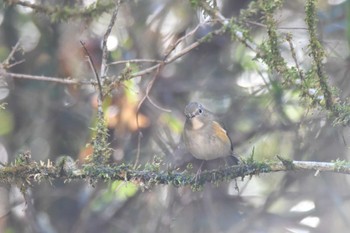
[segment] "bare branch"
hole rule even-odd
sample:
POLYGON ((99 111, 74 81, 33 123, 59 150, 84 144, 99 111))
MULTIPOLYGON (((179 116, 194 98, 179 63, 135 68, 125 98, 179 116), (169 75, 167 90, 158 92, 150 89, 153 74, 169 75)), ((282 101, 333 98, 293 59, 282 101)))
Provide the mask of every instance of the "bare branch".
POLYGON ((132 74, 131 73, 130 78, 135 77, 141 76, 151 73, 155 70, 159 68, 160 66, 160 64, 155 65, 153 66, 140 71, 132 74))
MULTIPOLYGON (((275 27, 279 30, 305 30, 306 32, 307 28, 301 27, 300 27, 275 27)), ((254 25, 265 28, 267 28, 267 25, 266 25, 262 23, 257 22, 248 20, 245 20, 244 22, 254 25)))
POLYGON ((141 143, 141 138, 142 140, 143 135, 141 131, 139 131, 138 134, 137 150, 137 152, 135 162, 133 166, 133 169, 136 169, 138 165, 140 156, 140 151, 141 151, 140 147, 141 143))
POLYGON ((148 84, 146 90, 146 92, 142 99, 140 101, 137 107, 137 111, 136 118, 138 128, 139 128, 139 124, 138 119, 139 110, 144 101, 146 100, 153 85, 160 71, 161 67, 161 65, 164 63, 160 63, 157 68, 157 70, 155 74, 154 74, 152 79, 148 84))
MULTIPOLYGON (((163 61, 163 62, 153 66, 140 71, 132 74, 131 73, 130 77, 136 77, 151 73, 155 70, 157 70, 161 65, 165 65, 171 63, 179 58, 183 56, 197 47, 201 44, 207 41, 205 40, 206 36, 204 36, 199 40, 191 44, 179 52, 167 59, 163 61)), ((223 32, 224 31, 224 27, 213 32, 212 31, 212 35, 217 35, 223 32)), ((178 39, 181 40, 182 38, 178 39)))
MULTIPOLYGON (((230 20, 226 18, 222 15, 220 11, 209 6, 209 4, 204 1, 201 2, 201 7, 203 7, 203 9, 215 19, 219 21, 222 25, 227 26, 230 22, 230 20)), ((253 51, 257 53, 259 53, 259 46, 253 42, 248 40, 243 36, 243 32, 237 30, 234 33, 237 39, 247 47, 251 49, 253 51)))
POLYGON ((23 74, 11 73, 0 70, 0 76, 8 77, 12 78, 25 79, 41 81, 55 82, 56 83, 71 85, 95 85, 95 83, 91 81, 83 81, 67 78, 61 78, 45 76, 40 76, 23 74))
POLYGON ((5 68, 9 68, 7 66, 11 65, 10 64, 10 61, 13 59, 14 55, 14 53, 18 51, 19 49, 20 44, 18 41, 15 46, 12 49, 8 56, 2 63, 5 67, 6 66, 5 68))
POLYGON ((130 63, 158 63, 162 62, 162 60, 148 59, 132 59, 128 60, 125 60, 112 62, 107 64, 108 66, 113 65, 123 64, 130 63))
POLYGON ((182 37, 177 40, 174 44, 169 46, 170 48, 169 47, 168 51, 164 57, 163 61, 164 60, 166 60, 171 53, 182 41, 191 36, 203 25, 205 24, 198 24, 194 29, 182 37))
POLYGON ((93 71, 98 84, 99 92, 99 97, 101 100, 102 102, 103 98, 103 94, 102 90, 103 91, 99 75, 98 74, 96 68, 90 55, 89 52, 86 47, 84 42, 82 41, 80 41, 81 44, 88 58, 90 66, 93 71))
MULTIPOLYGON (((104 79, 107 73, 107 67, 108 69, 107 60, 108 53, 107 46, 107 41, 110 34, 115 23, 118 13, 121 2, 121 0, 118 0, 114 11, 111 18, 110 22, 106 31, 103 38, 102 47, 102 58, 100 75, 102 79, 104 79)), ((102 82, 104 81, 102 80, 102 82)))
POLYGON ((171 113, 172 111, 169 109, 164 108, 155 103, 150 97, 148 94, 147 97, 148 100, 153 106, 162 111, 171 113))

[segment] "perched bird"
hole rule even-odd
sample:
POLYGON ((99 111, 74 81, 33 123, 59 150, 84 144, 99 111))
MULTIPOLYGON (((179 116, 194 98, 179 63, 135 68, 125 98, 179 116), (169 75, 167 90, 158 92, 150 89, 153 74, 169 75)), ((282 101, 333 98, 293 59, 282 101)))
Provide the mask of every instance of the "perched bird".
POLYGON ((185 108, 184 113, 186 117, 186 121, 184 126, 183 139, 186 146, 190 153, 197 159, 207 161, 222 158, 226 160, 230 160, 230 165, 234 164, 238 164, 239 161, 238 158, 233 155, 233 146, 231 140, 222 125, 215 120, 215 116, 209 111, 204 108, 201 103, 194 102, 190 102, 185 108))

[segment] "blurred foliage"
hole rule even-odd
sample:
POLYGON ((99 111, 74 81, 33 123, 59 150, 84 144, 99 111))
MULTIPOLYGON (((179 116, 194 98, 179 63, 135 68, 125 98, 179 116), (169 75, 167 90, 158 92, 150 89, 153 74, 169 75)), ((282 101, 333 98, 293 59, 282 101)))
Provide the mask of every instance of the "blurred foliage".
MULTIPOLYGON (((217 114, 231 136, 237 156, 241 156, 247 169, 253 163, 276 160, 277 155, 287 166, 292 160, 334 161, 340 169, 348 165, 349 155, 348 143, 350 114, 349 101, 349 1, 303 1, 259 0, 254 1, 234 0, 209 1, 203 0, 179 1, 162 0, 124 1, 97 0, 32 1, 6 0, 0 3, 0 100, 7 103, 6 110, 0 109, 0 161, 18 165, 27 164, 33 169, 41 169, 48 174, 82 175, 70 172, 77 167, 94 177, 86 181, 67 180, 36 184, 23 180, 18 183, 24 196, 14 187, 0 187, 1 213, 8 213, 0 223, 0 232, 236 232, 347 232, 349 223, 348 208, 349 179, 346 175, 320 173, 316 175, 300 171, 262 175, 225 183, 200 185, 200 192, 193 192, 190 186, 177 188, 166 185, 154 185, 160 178, 171 177, 173 185, 183 181, 176 174, 182 174, 188 184, 194 183, 189 174, 196 172, 201 163, 193 159, 184 149, 181 136, 184 119, 183 108, 190 100, 198 101, 217 114), (103 116, 98 113, 96 79, 79 42, 83 41, 98 72, 101 68, 102 56, 101 44, 113 11, 120 2, 116 23, 107 42, 108 47, 107 74, 103 79, 103 116), (114 163, 122 168, 120 180, 134 167, 144 176, 150 171, 155 172, 154 184, 135 179, 133 183, 110 180, 114 163), (54 82, 39 81, 41 76, 58 77, 95 84, 71 85, 54 82), (34 76, 37 80, 6 77, 6 72, 34 76), (31 158, 25 157, 23 151, 30 151, 31 158), (55 161, 60 169, 56 170, 50 161, 55 161), (104 178, 106 182, 97 182, 97 177, 104 178), (92 159, 95 164, 87 164, 88 158, 92 159), (28 206, 17 205, 26 202, 28 206), (21 48, 15 46, 18 41, 21 48)), ((206 165, 204 169, 215 169, 221 166, 214 162, 206 165)), ((225 179, 225 174, 215 173, 216 178, 225 179)), ((37 175, 37 182, 44 178, 37 175)), ((268 168, 262 163, 260 169, 268 168)))
MULTIPOLYGON (((6 111, 3 108, 0 112, 0 136, 2 136, 12 132, 14 124, 13 119, 13 118, 10 112, 6 111)), ((1 107, 4 108, 6 107, 1 107)))

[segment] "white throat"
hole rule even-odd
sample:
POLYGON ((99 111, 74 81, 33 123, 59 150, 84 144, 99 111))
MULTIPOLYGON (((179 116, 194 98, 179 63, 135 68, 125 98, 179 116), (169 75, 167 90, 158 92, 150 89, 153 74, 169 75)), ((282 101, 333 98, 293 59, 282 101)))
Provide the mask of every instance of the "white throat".
POLYGON ((191 123, 192 123, 193 130, 197 130, 201 128, 202 126, 203 128, 204 123, 201 121, 196 117, 195 117, 191 119, 191 123))

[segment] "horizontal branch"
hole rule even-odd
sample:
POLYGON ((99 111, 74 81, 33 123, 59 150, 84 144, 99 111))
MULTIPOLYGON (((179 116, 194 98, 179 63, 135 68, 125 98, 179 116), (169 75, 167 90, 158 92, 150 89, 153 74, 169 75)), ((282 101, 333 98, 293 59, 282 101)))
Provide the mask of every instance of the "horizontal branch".
POLYGON ((89 19, 95 16, 101 15, 101 14, 109 11, 113 7, 114 3, 113 1, 96 1, 95 3, 85 7, 78 4, 69 7, 65 7, 61 4, 54 5, 38 3, 32 3, 32 1, 10 0, 3 0, 8 5, 19 5, 24 7, 29 8, 36 12, 44 14, 51 17, 51 21, 57 21, 66 20, 73 18, 82 18, 89 19))
POLYGON ((65 78, 52 77, 44 76, 31 75, 14 73, 5 72, 3 69, 0 73, 0 78, 1 76, 5 77, 10 78, 24 79, 42 81, 54 82, 57 83, 71 85, 95 85, 95 83, 91 81, 82 81, 73 79, 65 78))
POLYGON ((186 170, 181 172, 174 170, 159 170, 159 168, 153 165, 147 166, 143 170, 139 169, 132 169, 131 166, 114 164, 106 165, 86 164, 82 169, 78 169, 74 166, 67 166, 63 164, 56 165, 32 162, 26 164, 10 165, 0 168, 0 183, 14 183, 18 184, 18 180, 26 183, 39 182, 43 180, 52 180, 56 179, 73 180, 113 180, 129 181, 148 186, 158 184, 168 184, 176 186, 195 186, 202 185, 206 183, 218 183, 231 180, 237 178, 256 175, 262 173, 268 173, 284 171, 298 171, 298 170, 319 172, 330 172, 346 174, 350 174, 350 168, 349 163, 340 161, 332 162, 293 161, 283 160, 279 162, 268 163, 250 162, 245 162, 239 165, 206 171, 204 171, 196 179, 196 174, 186 170))

